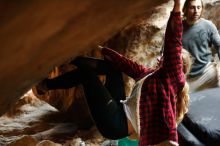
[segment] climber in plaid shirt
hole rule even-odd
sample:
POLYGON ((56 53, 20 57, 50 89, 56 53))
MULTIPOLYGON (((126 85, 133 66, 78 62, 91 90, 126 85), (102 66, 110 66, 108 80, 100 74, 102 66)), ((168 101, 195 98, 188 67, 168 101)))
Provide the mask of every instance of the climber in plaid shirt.
POLYGON ((177 125, 182 119, 188 108, 188 87, 185 78, 185 74, 190 70, 190 58, 188 52, 183 51, 182 46, 182 23, 180 9, 181 11, 181 0, 174 0, 174 7, 169 19, 165 35, 163 58, 162 64, 156 69, 149 68, 138 64, 109 48, 102 48, 102 53, 105 59, 106 60, 100 60, 93 58, 86 58, 80 57, 71 62, 79 68, 52 79, 46 79, 37 85, 38 93, 44 93, 48 90, 70 88, 79 84, 83 84, 86 99, 92 115, 97 127, 102 135, 110 139, 118 139, 136 134, 139 139, 139 146, 156 145, 178 145, 177 125), (121 71, 134 79, 136 83, 130 97, 126 99, 125 98, 121 71), (106 81, 105 85, 101 84, 96 74, 106 74, 106 81), (109 78, 110 75, 115 77, 114 77, 109 78))
POLYGON ((163 56, 163 60, 162 64, 158 69, 154 70, 145 67, 137 64, 132 61, 127 59, 120 55, 106 48, 102 51, 105 57, 109 60, 119 69, 137 81, 146 76, 142 84, 140 96, 137 100, 139 105, 138 113, 137 117, 138 121, 139 131, 138 130, 140 140, 139 145, 143 146, 161 144, 170 143, 170 145, 178 145, 177 127, 177 123, 181 120, 184 114, 186 113, 188 104, 188 87, 185 80, 185 76, 186 70, 189 71, 189 66, 183 69, 183 64, 181 52, 182 48, 182 31, 181 8, 180 0, 175 0, 175 4, 168 23, 165 35, 165 42, 163 56), (175 105, 179 103, 184 105, 180 109, 180 105, 177 110, 175 105), (183 92, 183 96, 180 96, 181 92, 183 92), (151 73, 151 75, 147 74, 151 73))

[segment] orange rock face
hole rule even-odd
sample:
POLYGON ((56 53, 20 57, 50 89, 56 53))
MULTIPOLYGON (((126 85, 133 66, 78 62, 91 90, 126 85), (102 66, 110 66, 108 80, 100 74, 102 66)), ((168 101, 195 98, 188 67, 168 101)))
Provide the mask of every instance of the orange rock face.
POLYGON ((65 0, 57 0, 53 1, 49 0, 41 1, 20 1, 20 3, 4 0, 0 2, 0 13, 1 17, 0 30, 0 43, 1 47, 0 52, 0 106, 0 116, 23 94, 27 91, 35 84, 47 76, 48 73, 57 65, 59 65, 80 54, 93 48, 97 45, 105 41, 118 31, 136 16, 150 10, 154 7, 166 1, 164 0, 153 0, 155 1, 145 0, 131 1, 123 0, 119 1, 115 0, 110 0, 106 1, 98 0, 87 1, 75 0, 71 1, 65 0))

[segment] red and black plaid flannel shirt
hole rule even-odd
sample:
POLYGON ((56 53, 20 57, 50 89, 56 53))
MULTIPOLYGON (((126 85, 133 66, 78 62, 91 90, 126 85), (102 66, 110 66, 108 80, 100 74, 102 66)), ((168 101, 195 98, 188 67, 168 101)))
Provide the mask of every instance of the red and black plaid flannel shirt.
MULTIPOLYGON (((140 99, 139 104, 140 126, 140 138, 139 145, 142 146, 153 145, 157 144, 166 140, 170 140, 178 143, 178 140, 176 124, 176 96, 179 91, 181 91, 185 83, 185 76, 182 70, 182 59, 181 55, 182 43, 182 22, 180 13, 171 12, 171 15, 167 27, 165 35, 164 55, 164 60, 162 66, 158 69, 150 76, 145 80, 142 86, 140 99)), ((110 49, 106 48, 102 50, 103 55, 109 57, 105 57, 114 64, 114 66, 123 72, 137 81, 141 78, 154 71, 154 70, 144 66, 138 64, 128 59, 116 52, 110 49)))

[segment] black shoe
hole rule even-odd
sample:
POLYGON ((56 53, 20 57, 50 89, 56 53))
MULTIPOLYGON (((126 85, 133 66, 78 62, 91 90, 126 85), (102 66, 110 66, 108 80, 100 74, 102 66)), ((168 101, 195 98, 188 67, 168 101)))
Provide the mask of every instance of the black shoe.
POLYGON ((47 79, 43 80, 36 85, 36 88, 37 94, 42 95, 44 95, 48 90, 46 82, 46 80, 47 79))

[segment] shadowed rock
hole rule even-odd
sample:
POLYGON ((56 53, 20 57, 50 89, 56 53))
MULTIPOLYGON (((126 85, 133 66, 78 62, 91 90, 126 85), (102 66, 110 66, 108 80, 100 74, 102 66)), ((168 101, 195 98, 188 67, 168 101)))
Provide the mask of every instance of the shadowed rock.
POLYGON ((93 47, 105 41, 118 31, 136 16, 150 10, 154 7, 166 1, 167 0, 156 0, 152 1, 148 0, 138 0, 136 1, 120 0, 121 1, 113 0, 104 1, 100 0, 92 0, 88 1, 74 0, 70 1, 66 0, 59 1, 61 0, 30 1, 22 0, 18 2, 14 0, 11 1, 5 0, 0 1, 0 14, 1 18, 0 27, 0 42, 1 46, 0 57, 0 111, 0 116, 24 93, 36 83, 46 76, 49 71, 52 70, 55 65, 61 64, 85 51, 89 51, 93 47))

